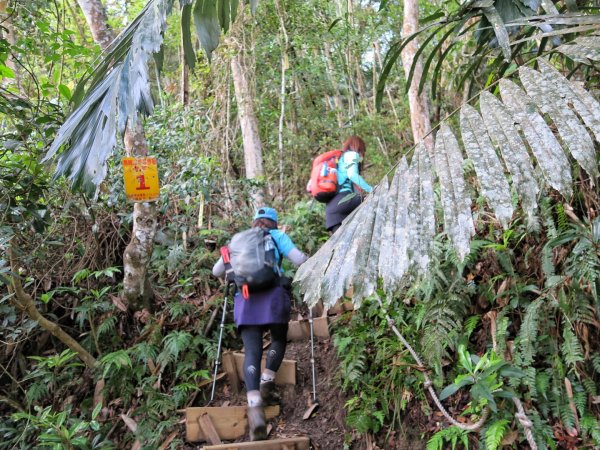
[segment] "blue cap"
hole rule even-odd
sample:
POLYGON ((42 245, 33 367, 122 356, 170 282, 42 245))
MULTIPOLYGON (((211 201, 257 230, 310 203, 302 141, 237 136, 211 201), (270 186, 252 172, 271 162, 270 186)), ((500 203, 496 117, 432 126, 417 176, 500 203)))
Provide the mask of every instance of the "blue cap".
POLYGON ((273 208, 267 207, 260 207, 256 212, 253 220, 256 220, 260 218, 266 218, 276 222, 278 221, 277 211, 273 208))

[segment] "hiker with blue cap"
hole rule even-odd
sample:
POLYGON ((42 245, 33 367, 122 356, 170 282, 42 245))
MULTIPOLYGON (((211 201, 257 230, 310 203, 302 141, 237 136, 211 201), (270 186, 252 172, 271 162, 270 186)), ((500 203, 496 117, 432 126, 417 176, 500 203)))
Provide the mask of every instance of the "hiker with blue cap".
POLYGON ((287 258, 297 267, 309 258, 300 251, 286 233, 278 229, 278 216, 276 210, 265 206, 256 211, 251 229, 235 234, 226 248, 225 261, 223 255, 213 267, 213 275, 235 281, 237 288, 234 298, 234 320, 244 345, 244 379, 247 392, 248 408, 248 418, 251 440, 266 440, 266 421, 263 407, 278 403, 279 397, 275 389, 274 377, 283 360, 286 348, 288 325, 290 318, 291 303, 290 280, 281 273, 282 258, 287 258), (271 334, 271 344, 267 354, 265 370, 261 373, 261 363, 263 351, 263 333, 268 329, 271 334))

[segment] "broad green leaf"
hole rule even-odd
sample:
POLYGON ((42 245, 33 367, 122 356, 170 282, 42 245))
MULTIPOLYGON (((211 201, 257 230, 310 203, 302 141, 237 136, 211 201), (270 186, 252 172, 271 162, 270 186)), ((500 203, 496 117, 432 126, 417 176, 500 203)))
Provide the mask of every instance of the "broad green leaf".
POLYGON ((440 182, 441 197, 444 214, 444 221, 445 229, 452 242, 460 261, 470 252, 470 238, 475 232, 471 210, 471 201, 466 192, 466 185, 463 173, 463 159, 458 142, 449 126, 445 122, 436 136, 435 151, 435 166, 440 182))
POLYGON ((477 382, 471 386, 471 394, 475 401, 478 402, 483 399, 485 399, 488 405, 493 412, 497 412, 497 407, 491 391, 489 387, 485 384, 481 382, 477 382))
POLYGON ((572 180, 570 164, 560 144, 538 111, 534 102, 512 81, 501 79, 500 84, 500 91, 504 102, 511 111, 513 118, 520 126, 537 160, 545 178, 552 187, 568 198, 572 195, 572 180))
POLYGON ((527 215, 529 227, 533 227, 536 223, 535 214, 537 207, 537 197, 539 188, 536 182, 534 169, 522 138, 515 128, 513 119, 504 105, 494 96, 488 92, 482 92, 480 96, 480 105, 482 116, 486 117, 485 126, 490 137, 501 153, 504 161, 511 174, 513 186, 521 199, 523 208, 527 215))
POLYGON ((439 399, 443 401, 444 400, 449 397, 455 393, 461 388, 474 383, 473 377, 469 376, 469 377, 462 379, 460 382, 449 385, 441 391, 439 395, 439 399))
POLYGON ((543 74, 524 66, 519 69, 519 76, 529 96, 535 101, 542 111, 550 117, 556 126, 563 141, 575 159, 588 174, 595 178, 599 177, 597 158, 593 141, 586 129, 575 114, 569 107, 570 100, 554 95, 556 88, 551 80, 545 78, 543 74))
POLYGON ((556 50, 576 61, 592 66, 594 61, 600 61, 600 36, 581 36, 570 42, 559 46, 556 50))
POLYGON ((71 98, 71 92, 69 88, 65 85, 64 84, 60 84, 58 87, 60 94, 68 100, 72 99, 71 98))
POLYGON ((499 374, 504 377, 511 378, 521 378, 525 376, 525 373, 521 370, 514 366, 510 365, 507 367, 503 367, 503 368, 499 370, 499 374))
POLYGON ((195 27, 198 38, 210 62, 212 56, 212 52, 216 49, 219 43, 220 35, 220 25, 217 10, 217 0, 197 0, 193 10, 195 27))
POLYGON ((7 66, 3 64, 0 64, 0 79, 5 78, 15 78, 15 75, 13 70, 7 66))
POLYGON ((499 45, 501 49, 505 60, 510 62, 511 58, 511 52, 508 33, 505 26, 503 21, 498 12, 494 6, 483 7, 483 12, 485 16, 491 24, 499 45))
MULTIPOLYGON (((434 239, 436 222, 434 210, 435 206, 433 186, 433 168, 429 153, 422 142, 420 142, 413 157, 408 175, 408 185, 409 199, 406 207, 397 206, 399 210, 406 208, 407 220, 403 228, 397 230, 394 240, 394 246, 398 248, 399 252, 393 260, 396 261, 396 265, 405 270, 408 269, 407 263, 415 265, 418 271, 425 273, 429 265, 431 248, 434 239), (406 261, 409 255, 411 261, 406 261)), ((399 198, 397 202, 401 203, 405 200, 399 198)))
POLYGON ((468 156, 473 162, 478 177, 480 181, 479 185, 482 193, 487 199, 494 212, 504 229, 507 229, 514 213, 509 185, 504 173, 504 169, 497 155, 491 140, 487 133, 484 121, 474 108, 467 104, 461 108, 460 117, 461 134, 468 156))
POLYGON ((183 6, 181 14, 181 21, 182 43, 183 50, 185 63, 192 69, 195 67, 196 57, 192 42, 190 26, 191 28, 192 4, 187 4, 183 6))

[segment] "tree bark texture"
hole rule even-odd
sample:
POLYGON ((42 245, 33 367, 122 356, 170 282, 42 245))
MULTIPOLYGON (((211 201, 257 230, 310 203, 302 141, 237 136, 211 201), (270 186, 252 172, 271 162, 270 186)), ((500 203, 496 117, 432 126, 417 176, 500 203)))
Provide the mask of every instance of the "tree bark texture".
MULTIPOLYGON (((243 63, 242 57, 239 53, 232 58, 231 63, 232 74, 238 111, 238 115, 241 127, 243 143, 246 178, 251 179, 256 179, 264 176, 262 150, 262 146, 259 134, 258 122, 255 111, 254 102, 249 88, 247 76, 243 63)), ((254 207, 259 207, 263 205, 265 196, 263 189, 258 189, 250 194, 254 207)))
POLYGON ((281 59, 280 102, 280 113, 278 131, 279 168, 279 200, 284 201, 284 172, 285 168, 284 149, 284 125, 286 105, 286 71, 288 68, 288 59, 289 39, 285 24, 284 12, 279 0, 275 0, 275 4, 280 23, 281 59))
MULTIPOLYGON (((153 243, 157 225, 157 211, 155 202, 134 203, 132 238, 123 254, 124 272, 124 294, 130 308, 136 311, 145 308, 151 309, 154 296, 152 288, 147 275, 147 267, 153 251, 153 243)), ((124 141, 126 154, 130 156, 148 156, 148 148, 143 129, 139 121, 134 128, 128 127, 124 141)))
MULTIPOLYGON (((123 255, 124 273, 124 294, 130 309, 138 310, 144 307, 151 309, 153 293, 147 274, 147 267, 151 257, 153 248, 153 241, 157 226, 156 207, 154 203, 135 203, 134 208, 132 237, 123 255)), ((103 50, 106 50, 114 38, 112 30, 108 27, 106 11, 101 0, 77 0, 86 18, 95 42, 99 44, 103 50)), ((142 125, 139 121, 133 127, 130 122, 125 131, 124 142, 126 154, 130 156, 147 156, 148 148, 142 125)))
POLYGON ((85 16, 94 40, 104 51, 108 47, 114 38, 114 34, 108 25, 108 21, 106 11, 103 3, 99 0, 77 0, 85 16))
MULTIPOLYGON (((433 149, 433 138, 430 133, 431 129, 429 110, 429 101, 425 92, 419 95, 418 90, 419 85, 423 72, 422 61, 419 59, 415 61, 415 55, 418 50, 418 46, 417 39, 413 39, 403 50, 401 54, 404 71, 407 77, 414 62, 415 68, 411 84, 408 93, 411 118, 411 125, 415 144, 422 140, 430 153, 433 149)), ((418 30, 419 12, 418 0, 404 0, 404 17, 402 34, 405 38, 418 30)))

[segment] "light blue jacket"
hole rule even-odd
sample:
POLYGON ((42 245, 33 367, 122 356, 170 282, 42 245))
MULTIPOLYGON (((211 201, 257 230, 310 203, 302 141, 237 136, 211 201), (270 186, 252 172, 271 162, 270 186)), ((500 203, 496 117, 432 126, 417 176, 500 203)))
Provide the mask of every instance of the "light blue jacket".
POLYGON ((353 184, 356 184, 359 188, 368 193, 372 192, 372 187, 362 178, 359 172, 359 164, 362 159, 359 153, 349 150, 344 153, 343 154, 338 162, 337 173, 339 192, 345 192, 347 193, 354 192, 354 188, 353 184))

